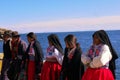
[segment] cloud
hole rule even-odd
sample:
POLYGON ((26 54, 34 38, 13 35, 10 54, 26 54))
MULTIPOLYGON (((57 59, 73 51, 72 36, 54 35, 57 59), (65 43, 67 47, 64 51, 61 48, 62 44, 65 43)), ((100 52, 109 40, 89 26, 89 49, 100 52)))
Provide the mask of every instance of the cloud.
POLYGON ((33 31, 34 32, 58 32, 73 31, 79 31, 94 30, 102 29, 109 30, 113 30, 120 29, 120 16, 103 16, 105 17, 100 17, 88 18, 84 18, 68 19, 61 20, 49 21, 41 21, 29 23, 25 23, 13 25, 14 27, 11 28, 15 28, 13 29, 18 30, 24 33, 27 32, 33 31))

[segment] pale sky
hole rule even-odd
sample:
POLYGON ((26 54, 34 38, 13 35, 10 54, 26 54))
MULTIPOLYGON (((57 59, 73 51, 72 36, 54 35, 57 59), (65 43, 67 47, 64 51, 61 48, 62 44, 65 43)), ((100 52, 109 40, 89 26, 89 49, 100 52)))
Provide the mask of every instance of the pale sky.
POLYGON ((31 31, 39 33, 44 32, 59 32, 78 31, 87 31, 103 29, 106 30, 120 30, 120 4, 119 6, 120 0, 1 0, 0 3, 0 28, 5 28, 19 31, 20 33, 24 33, 31 32, 31 31))

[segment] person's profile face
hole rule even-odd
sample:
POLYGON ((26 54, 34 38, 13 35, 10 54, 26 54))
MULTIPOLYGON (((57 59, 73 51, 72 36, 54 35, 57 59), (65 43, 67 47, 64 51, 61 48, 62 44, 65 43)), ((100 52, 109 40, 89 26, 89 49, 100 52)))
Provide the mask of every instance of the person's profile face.
POLYGON ((100 39, 95 35, 93 38, 93 44, 98 45, 101 43, 100 39))
POLYGON ((66 46, 66 48, 69 48, 69 46, 67 42, 65 42, 66 46))
POLYGON ((8 36, 4 36, 3 39, 5 41, 7 41, 9 37, 8 36))
POLYGON ((30 43, 34 40, 32 38, 28 37, 27 38, 28 42, 30 43))
POLYGON ((18 40, 18 37, 12 37, 12 41, 14 42, 18 40))
POLYGON ((66 48, 74 48, 76 45, 73 43, 69 42, 65 42, 66 46, 66 48))
POLYGON ((52 46, 52 42, 49 40, 48 39, 49 46, 52 46))

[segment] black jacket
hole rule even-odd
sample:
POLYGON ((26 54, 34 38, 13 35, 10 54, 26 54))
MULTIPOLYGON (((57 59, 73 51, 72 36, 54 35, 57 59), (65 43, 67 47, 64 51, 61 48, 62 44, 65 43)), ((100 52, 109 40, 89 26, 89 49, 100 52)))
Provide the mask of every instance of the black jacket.
POLYGON ((11 59, 12 55, 10 48, 10 40, 9 40, 5 43, 4 41, 3 48, 4 58, 9 59, 11 59))
MULTIPOLYGON (((35 69, 36 74, 40 73, 41 71, 41 69, 43 61, 43 52, 40 44, 36 39, 33 45, 33 46, 35 53, 35 65, 36 69, 35 67, 36 71, 35 69)), ((28 59, 29 62, 29 57, 28 53, 30 48, 31 43, 30 43, 26 51, 25 55, 24 60, 28 59)))

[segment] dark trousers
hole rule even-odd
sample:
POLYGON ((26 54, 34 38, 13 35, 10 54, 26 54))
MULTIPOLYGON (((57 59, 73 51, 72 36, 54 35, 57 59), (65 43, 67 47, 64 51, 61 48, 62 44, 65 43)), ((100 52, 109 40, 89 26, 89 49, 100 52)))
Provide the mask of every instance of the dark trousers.
POLYGON ((5 80, 5 76, 7 76, 7 71, 10 66, 10 63, 11 59, 9 59, 3 58, 2 63, 1 75, 0 80, 5 80))
POLYGON ((8 78, 11 80, 18 80, 18 77, 21 70, 21 64, 22 60, 18 59, 12 60, 12 63, 11 63, 9 68, 7 72, 8 78))

